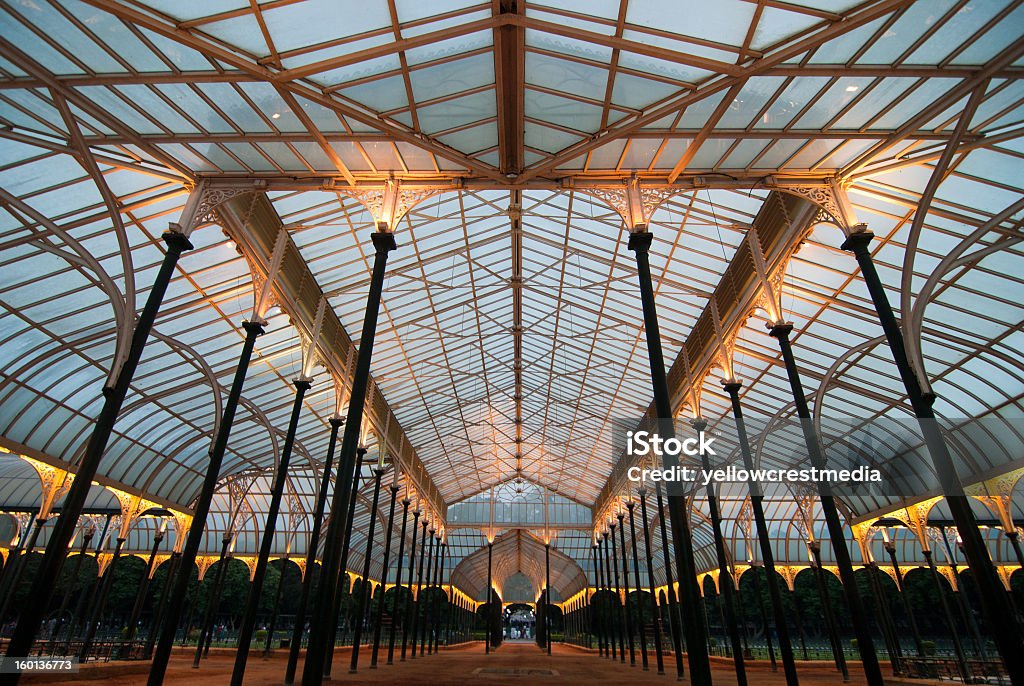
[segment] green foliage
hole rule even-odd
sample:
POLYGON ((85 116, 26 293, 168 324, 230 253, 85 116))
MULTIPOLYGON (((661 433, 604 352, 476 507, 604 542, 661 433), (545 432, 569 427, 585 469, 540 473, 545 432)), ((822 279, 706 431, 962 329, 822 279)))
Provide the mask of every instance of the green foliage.
POLYGON ((922 640, 922 648, 925 656, 934 656, 936 653, 936 645, 934 641, 928 640, 922 640))
POLYGON ((254 637, 256 643, 261 645, 265 643, 268 635, 268 631, 264 629, 259 629, 255 632, 254 637))

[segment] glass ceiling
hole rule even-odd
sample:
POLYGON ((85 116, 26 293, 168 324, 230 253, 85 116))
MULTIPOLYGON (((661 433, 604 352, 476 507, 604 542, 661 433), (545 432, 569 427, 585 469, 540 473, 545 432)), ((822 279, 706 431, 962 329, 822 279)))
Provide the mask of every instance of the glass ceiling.
MULTIPOLYGON (((345 189, 378 187, 389 177, 435 191, 397 222, 371 371, 377 387, 446 507, 480 498, 502 483, 528 484, 596 513, 624 492, 612 476, 620 457, 612 442, 613 421, 643 414, 652 398, 635 272, 622 217, 590 191, 636 176, 644 187, 675 190, 651 215, 652 261, 667 366, 674 363, 768 195, 786 184, 840 182, 857 217, 876 234, 875 259, 894 306, 919 314, 921 356, 942 416, 1020 419, 1022 414, 1021 188, 1024 3, 933 1, 661 3, 651 0, 350 3, 324 0, 164 2, 42 0, 0 8, 0 446, 65 467, 75 465, 99 407, 103 385, 162 257, 160 237, 197 180, 262 179, 273 207, 351 341, 358 340, 369 277, 371 213, 345 189), (948 145, 955 146, 920 228, 912 237, 916 212, 948 145), (516 359, 513 322, 521 321, 522 354, 516 359), (521 299, 509 286, 522 275, 521 299)), ((254 306, 250 266, 222 221, 198 228, 175 276, 99 475, 99 483, 142 493, 163 507, 187 508, 198 492, 219 410, 241 342, 238 325, 254 306)), ((782 302, 807 390, 818 414, 905 417, 900 385, 861 280, 836 228, 819 224, 785 268, 782 302)), ((303 347, 288 313, 278 310, 258 343, 221 479, 262 471, 250 507, 257 514, 282 442, 303 347)), ((322 370, 303 410, 282 530, 307 528, 338 398, 322 370)), ((792 414, 784 371, 760 310, 737 331, 735 363, 747 414, 762 423, 792 414)), ((793 493, 779 492, 769 508, 781 560, 804 560, 793 493)), ((0 468, 14 470, 0 491, 6 509, 33 507, 32 476, 0 454, 0 468)), ((716 423, 730 410, 716 371, 699 379, 701 414, 716 423)), ((1018 467, 1024 455, 966 448, 978 474, 1018 467)), ((555 545, 587 570, 590 532, 566 528, 555 545)), ((451 527, 453 564, 472 557, 485 540, 479 531, 451 527)), ((897 500, 865 497, 845 503, 852 518, 892 510, 897 500)), ((223 492, 211 522, 210 551, 234 517, 223 492)), ((743 492, 722 493, 728 531, 742 512, 743 492)), ((239 550, 254 548, 263 519, 243 518, 239 550)), ((302 536, 281 536, 277 549, 302 550, 302 536)), ((746 560, 743 538, 732 532, 732 554, 746 560)), ((675 404, 686 417, 695 411, 681 394, 675 404)), ((112 507, 99 490, 89 507, 112 507)))

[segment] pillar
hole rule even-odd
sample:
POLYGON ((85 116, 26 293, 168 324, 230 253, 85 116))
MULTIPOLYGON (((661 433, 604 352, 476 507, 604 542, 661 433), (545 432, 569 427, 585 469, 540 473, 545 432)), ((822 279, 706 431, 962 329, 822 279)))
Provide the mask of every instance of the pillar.
MULTIPOLYGON (((162 686, 177 629, 185 603, 192 570, 199 549, 203 542, 205 527, 243 386, 255 343, 256 338, 264 333, 264 323, 260 321, 247 321, 241 324, 246 334, 228 397, 224 405, 200 494, 193 509, 193 517, 186 541, 175 569, 176 575, 168 578, 167 583, 172 589, 165 610, 161 615, 160 637, 154 653, 147 686, 162 686)), ((152 632, 156 636, 156 625, 152 632)))
POLYGON ((641 585, 637 547, 635 520, 635 503, 631 501, 627 503, 631 535, 631 542, 633 559, 634 577, 636 583, 638 606, 638 614, 639 634, 641 647, 642 667, 644 671, 649 671, 649 662, 646 637, 646 631, 644 626, 643 613, 644 605, 640 591, 641 585))
MULTIPOLYGON (((397 247, 387 224, 381 223, 372 237, 375 253, 373 268, 358 351, 340 457, 337 483, 341 486, 335 490, 330 511, 337 515, 346 511, 349 498, 356 495, 349 490, 349 482, 352 476, 366 398, 370 367, 388 254, 397 247)), ((328 641, 333 646, 334 617, 329 616, 335 606, 336 580, 343 569, 337 544, 346 525, 339 516, 334 516, 330 520, 323 559, 323 578, 328 581, 320 585, 304 667, 302 682, 305 686, 318 686, 324 679, 328 641)))
MULTIPOLYGON (((373 645, 371 659, 371 669, 376 669, 378 661, 378 656, 381 636, 386 584, 389 570, 390 558, 394 519, 397 499, 397 494, 400 489, 396 482, 390 486, 391 497, 385 538, 381 585, 382 589, 381 597, 378 603, 375 622, 373 645)), ((397 478, 397 464, 395 468, 397 478)))
POLYGON ((357 616, 354 627, 353 643, 351 652, 350 669, 351 674, 357 673, 361 639, 363 626, 369 613, 369 605, 372 600, 371 586, 369 574, 371 564, 380 492, 381 481, 384 470, 382 466, 378 466, 374 471, 374 487, 371 507, 369 511, 370 519, 362 573, 363 583, 360 591, 363 598, 354 606, 357 616))
POLYGON ((159 528, 154 536, 154 540, 140 584, 136 596, 126 629, 125 642, 132 642, 136 632, 136 626, 145 598, 148 587, 148 583, 154 567, 156 557, 165 534, 163 528, 159 528))
MULTIPOLYGON (((393 664, 396 633, 397 604, 402 594, 402 565, 406 533, 408 513, 410 501, 407 497, 402 500, 402 523, 399 541, 399 548, 396 560, 396 595, 392 620, 389 632, 389 638, 387 664, 389 665, 393 664)), ((403 615, 403 627, 407 621, 407 615, 403 615)))
MULTIPOLYGON (((798 679, 792 645, 778 581, 771 542, 763 507, 763 497, 759 484, 752 481, 747 484, 762 562, 764 566, 770 599, 777 631, 786 679, 788 686, 796 686, 798 679)), ((728 381, 722 385, 729 395, 744 466, 749 472, 754 469, 753 459, 739 397, 739 391, 741 384, 737 381, 728 381)))
POLYGON ((276 531, 276 523, 282 499, 304 395, 311 385, 311 379, 299 378, 293 381, 296 390, 290 419, 280 457, 276 470, 267 515, 256 565, 239 632, 238 645, 231 682, 232 686, 242 686, 248 655, 253 634, 263 585, 276 531))
MULTIPOLYGON (((706 494, 713 533, 713 538, 719 569, 719 583, 721 604, 732 648, 734 667, 738 686, 746 686, 747 680, 742 645, 738 627, 736 623, 736 612, 733 594, 732 576, 721 531, 721 520, 714 486, 709 482, 706 488, 706 494)), ((711 473, 710 457, 702 451, 701 457, 702 467, 706 473, 711 473)), ((708 423, 700 419, 694 422, 694 429, 702 433, 706 428, 708 423)), ((739 442, 743 443, 743 436, 739 442)))
POLYGON ((193 668, 198 668, 205 649, 207 656, 212 637, 212 629, 217 607, 219 603, 223 580, 225 576, 229 549, 233 536, 231 532, 227 530, 222 537, 222 544, 217 564, 217 569, 207 594, 207 607, 193 662, 193 668))
MULTIPOLYGON (((700 593, 696 578, 690 530, 681 494, 669 494, 668 508, 673 530, 673 542, 680 586, 682 621, 687 637, 688 658, 692 682, 698 686, 710 686, 712 681, 707 645, 694 612, 700 605, 700 593)), ((628 248, 635 253, 637 266, 656 412, 659 422, 659 434, 664 439, 675 437, 670 402, 648 253, 653 237, 644 226, 630 232, 628 248)), ((664 467, 671 469, 679 466, 675 456, 665 455, 664 467)))
MULTIPOLYGON (((286 686, 294 684, 299 652, 303 636, 307 610, 312 587, 313 574, 323 518, 325 513, 327 492, 330 487, 333 462, 338 434, 343 421, 340 417, 334 416, 329 421, 331 429, 327 455, 325 459, 322 477, 315 507, 310 536, 308 544, 299 603, 295 618, 284 682, 286 686)), ((320 584, 327 580, 321 575, 320 584)))
POLYGON ((657 670, 658 675, 664 675, 664 662, 661 635, 661 627, 660 610, 656 590, 656 585, 653 568, 653 557, 650 539, 649 524, 646 502, 646 488, 642 487, 639 492, 639 498, 641 506, 641 513, 648 581, 654 609, 653 626, 653 636, 655 647, 657 670))
MULTIPOLYGON (((8 647, 7 657, 23 657, 28 655, 37 634, 79 518, 84 507, 87 496, 141 357, 158 311, 170 282, 180 255, 193 247, 184 233, 176 231, 168 231, 163 236, 166 252, 145 304, 136 322, 128 354, 117 375, 114 385, 103 389, 104 403, 76 471, 75 477, 64 499, 60 516, 49 539, 44 557, 36 572, 30 592, 8 647)), ((19 676, 13 675, 12 683, 16 683, 19 676)))
MULTIPOLYGON (((861 598, 859 594, 843 527, 828 482, 819 482, 817 486, 821 505, 850 613, 867 682, 872 686, 882 686, 883 678, 861 598)), ((778 340, 812 467, 825 470, 826 464, 820 449, 789 338, 793 325, 786 323, 776 323, 771 326, 770 334, 778 340)))
POLYGON ((408 637, 412 616, 412 608, 414 600, 412 588, 413 584, 413 573, 415 568, 416 556, 416 541, 418 530, 418 521, 421 514, 420 509, 415 509, 412 530, 412 536, 410 544, 410 555, 408 567, 409 581, 409 592, 406 597, 402 626, 402 643, 400 661, 405 661, 408 641, 408 637))
POLYGON ((491 646, 492 629, 491 622, 491 618, 492 614, 490 610, 492 579, 492 565, 493 541, 488 540, 488 547, 487 586, 486 587, 488 608, 486 620, 485 643, 485 654, 489 654, 491 646))
POLYGON ((991 634, 1004 661, 1011 681, 1024 684, 1024 656, 1020 629, 1004 591, 958 476, 951 456, 933 411, 934 395, 925 392, 909 361, 901 330, 893 312, 883 285, 876 271, 868 245, 874 235, 863 231, 849 236, 842 245, 842 249, 853 252, 863 275, 896 365, 919 424, 955 525, 960 533, 967 562, 972 571, 981 597, 982 611, 991 634))

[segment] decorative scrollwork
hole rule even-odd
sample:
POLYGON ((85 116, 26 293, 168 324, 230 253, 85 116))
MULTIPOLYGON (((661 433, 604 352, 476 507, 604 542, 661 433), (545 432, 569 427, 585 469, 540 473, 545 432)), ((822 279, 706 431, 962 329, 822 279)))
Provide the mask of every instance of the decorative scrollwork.
POLYGON ((828 217, 821 220, 843 227, 841 221, 842 211, 839 203, 835 196, 833 188, 829 185, 778 185, 777 189, 786 192, 802 197, 821 208, 828 217))
POLYGON ((609 206, 621 217, 624 224, 628 227, 630 222, 628 197, 626 189, 623 185, 622 187, 598 188, 589 188, 580 190, 597 198, 609 206))
POLYGON ((217 222, 219 218, 216 208, 225 202, 239 196, 247 194, 255 194, 255 188, 222 188, 215 187, 204 189, 190 227, 186 227, 190 231, 203 224, 217 222))

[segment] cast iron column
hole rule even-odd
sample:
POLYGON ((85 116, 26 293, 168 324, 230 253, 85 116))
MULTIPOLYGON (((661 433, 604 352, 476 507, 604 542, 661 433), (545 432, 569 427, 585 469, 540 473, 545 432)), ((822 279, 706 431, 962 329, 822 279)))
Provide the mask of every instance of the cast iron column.
POLYGON ((126 629, 125 641, 128 642, 132 641, 136 632, 136 626, 145 598, 146 593, 148 589, 148 583, 154 567, 156 556, 158 552, 162 541, 164 537, 164 530, 158 529, 154 536, 154 540, 143 576, 140 582, 139 586, 126 629))
MULTIPOLYGON (((931 550, 923 550, 922 552, 926 559, 929 567, 937 595, 938 595, 945 619, 948 626, 956 655, 958 669, 964 684, 969 683, 970 679, 966 655, 943 588, 940 580, 940 576, 933 559, 933 554, 931 550)), ((1015 682, 1011 678, 1011 683, 1015 682)))
POLYGON ((304 396, 311 385, 310 380, 299 378, 293 381, 296 390, 290 419, 274 481, 268 511, 257 562, 239 632, 238 645, 231 682, 232 686, 242 686, 249 651, 254 629, 271 550, 273 546, 277 520, 282 498, 304 396))
MULTIPOLYGON (((589 618, 592 631, 597 634, 599 653, 602 657, 606 655, 606 647, 604 641, 604 632, 603 628, 599 623, 599 618, 595 616, 592 604, 591 606, 591 614, 589 618)), ((597 543, 593 543, 591 548, 595 573, 595 584, 596 588, 595 593, 600 592, 603 586, 603 580, 599 560, 597 543)))
POLYGON ((655 489, 661 541, 665 563, 664 568, 667 582, 666 595, 669 612, 669 628, 672 639, 677 672, 677 680, 682 680, 684 676, 683 655, 683 641, 681 625, 681 618, 674 586, 672 567, 671 549, 668 543, 666 517, 660 482, 655 482, 655 489))
POLYGON ((165 613, 167 603, 181 557, 181 551, 172 550, 170 561, 166 562, 167 568, 159 599, 150 624, 143 653, 144 659, 148 659, 152 656, 157 635, 165 613))
POLYGON ((385 541, 381 583, 382 591, 380 599, 378 603, 374 631, 373 647, 371 658, 371 669, 376 669, 378 661, 378 655, 381 635, 386 585, 389 568, 395 511, 398 492, 401 488, 396 484, 392 484, 390 488, 391 496, 385 541))
MULTIPOLYGON (((755 522, 761 556, 765 571, 787 684, 791 686, 796 686, 798 679, 790 635, 778 582, 769 532, 763 510, 763 496, 759 484, 751 480, 748 484, 751 506, 755 522)), ((730 399, 744 466, 751 473, 754 468, 753 459, 739 397, 739 391, 741 384, 737 381, 727 381, 723 385, 730 399)))
MULTIPOLYGON (((862 600, 859 593, 846 540, 845 532, 838 513, 829 483, 820 481, 817 485, 823 512, 858 644, 867 683, 873 686, 881 686, 884 682, 870 630, 868 626, 862 600)), ((793 325, 778 323, 771 327, 770 334, 778 340, 789 379, 794 400, 812 466, 822 470, 826 468, 825 458, 821 453, 789 338, 793 325)))
POLYGON ((490 605, 491 599, 492 571, 492 564, 493 542, 488 540, 487 586, 486 588, 487 596, 486 626, 485 635, 485 654, 489 654, 491 646, 491 639, 492 633, 490 605))
POLYGON ((351 489, 351 495, 345 522, 339 566, 340 572, 336 582, 334 598, 334 606, 330 615, 329 632, 330 638, 327 643, 322 677, 326 681, 330 680, 339 622, 341 617, 341 604, 342 596, 339 585, 344 581, 347 585, 347 564, 350 547, 351 537, 363 463, 363 459, 367 451, 365 447, 359 446, 356 450, 351 489))
POLYGON ((264 659, 268 658, 270 654, 278 620, 282 594, 288 571, 288 566, 289 558, 287 554, 282 560, 282 563, 272 611, 270 624, 267 628, 267 636, 262 655, 264 659))
POLYGON ((429 523, 425 517, 421 524, 422 532, 421 539, 419 561, 417 576, 417 590, 415 600, 415 607, 411 629, 411 648, 410 659, 416 659, 417 655, 417 645, 419 632, 420 616, 422 609, 423 599, 422 595, 423 587, 423 573, 424 565, 427 555, 427 530, 429 523))
MULTIPOLYGON (((71 595, 79 578, 82 564, 87 554, 88 548, 95 534, 95 528, 90 527, 85 530, 84 538, 69 581, 69 585, 64 594, 60 608, 49 641, 47 650, 51 655, 57 638, 64 624, 64 616, 67 610, 71 595)), ((69 633, 74 627, 74 617, 69 626, 69 633)))
MULTIPOLYGON (((48 520, 35 518, 33 523, 30 527, 30 532, 27 542, 21 546, 21 554, 13 555, 9 553, 8 562, 14 557, 12 574, 5 574, 4 580, 9 582, 6 586, 3 602, 0 608, 0 624, 5 621, 8 613, 9 607, 20 585, 21 576, 29 556, 34 550, 40 531, 48 520)), ((61 567, 63 567, 64 558, 61 559, 61 567)))
POLYGON ((434 616, 433 651, 435 653, 439 652, 439 645, 441 632, 438 628, 441 624, 441 608, 440 597, 447 597, 443 590, 443 584, 445 565, 447 550, 447 543, 439 538, 438 544, 440 551, 438 564, 436 585, 438 593, 435 593, 436 602, 434 616))
POLYGON ((545 542, 545 592, 544 597, 546 605, 544 609, 545 613, 545 639, 547 654, 551 656, 551 632, 550 609, 552 604, 550 580, 550 542, 545 542))
POLYGON ((661 609, 658 602, 653 567, 653 558, 650 538, 649 523, 646 502, 646 488, 642 487, 639 491, 639 498, 641 506, 642 530, 643 530, 648 579, 651 596, 654 604, 653 628, 657 668, 657 674, 664 675, 664 663, 661 633, 661 609))
POLYGON ((198 668, 205 649, 207 656, 212 636, 212 627, 219 602, 223 579, 226 574, 226 561, 233 535, 229 530, 222 537, 222 545, 217 565, 217 569, 207 595, 207 606, 193 662, 193 668, 198 668))
MULTIPOLYGON (((633 636, 631 623, 626 603, 628 599, 628 586, 627 591, 620 604, 622 619, 622 625, 628 637, 628 641, 630 652, 631 664, 635 667, 635 651, 633 643, 633 636)), ((611 556, 613 564, 616 597, 619 598, 621 593, 619 571, 618 550, 615 537, 616 524, 610 524, 611 556)), ((622 663, 625 664, 625 657, 626 653, 625 648, 626 643, 625 640, 620 640, 620 657, 622 663)), ((621 514, 618 517, 621 524, 621 514)), ((620 639, 624 639, 626 637, 621 635, 620 639)))
MULTIPOLYGON (((407 525, 407 520, 410 501, 407 497, 402 500, 402 524, 399 542, 399 548, 396 560, 396 596, 393 604, 391 625, 389 631, 387 665, 393 664, 396 635, 396 622, 398 615, 398 603, 402 594, 402 566, 407 525)), ((406 620, 403 614, 403 626, 406 620)))
MULTIPOLYGON (((148 337, 181 253, 193 247, 184 234, 169 230, 163 236, 167 248, 159 270, 136 324, 128 354, 117 376, 114 386, 103 388, 104 403, 76 471, 75 476, 62 504, 61 513, 49 538, 43 560, 36 570, 29 595, 20 615, 6 654, 10 657, 24 657, 29 654, 49 603, 50 598, 89 491, 141 357, 148 337)), ((20 674, 10 674, 0 679, 3 683, 17 684, 20 674)))
POLYGON ((414 511, 414 519, 412 529, 412 536, 410 544, 410 557, 408 565, 409 580, 404 612, 402 624, 402 644, 400 657, 400 661, 405 661, 407 649, 409 629, 412 622, 413 590, 413 581, 416 558, 416 541, 418 530, 418 520, 422 512, 418 509, 414 511))
POLYGON ((925 393, 909 361, 901 331, 873 262, 868 245, 874 234, 866 231, 850 235, 842 245, 843 249, 854 253, 870 294, 895 362, 921 429, 951 514, 963 542, 964 553, 978 588, 986 623, 1006 666, 1011 682, 1024 683, 1024 648, 1019 627, 998 576, 957 473, 946 442, 933 412, 934 395, 925 393))
MULTIPOLYGON (((668 508, 673 530, 673 539, 681 596, 682 622, 687 635, 688 660, 690 664, 692 682, 698 686, 709 686, 712 682, 707 644, 703 637, 698 618, 692 613, 700 606, 701 596, 696 577, 689 523, 683 505, 682 495, 669 493, 668 508)), ((673 414, 671 408, 648 253, 653 236, 645 230, 640 232, 632 231, 629 236, 628 248, 635 253, 637 265, 655 405, 659 426, 659 434, 663 439, 674 438, 673 414)), ((674 455, 665 455, 663 466, 671 470, 679 465, 674 455)))
POLYGON ((613 583, 613 572, 617 578, 617 561, 615 568, 611 564, 615 557, 611 552, 611 547, 614 542, 613 529, 611 528, 603 533, 603 545, 606 575, 609 593, 615 598, 610 612, 612 616, 609 623, 611 627, 612 645, 612 661, 617 660, 621 654, 621 661, 625 662, 625 645, 623 633, 625 625, 623 621, 621 625, 615 621, 614 615, 621 615, 619 592, 617 579, 613 583))
MULTIPOLYGON (((649 662, 645 629, 644 624, 644 604, 642 600, 638 553, 635 523, 635 503, 631 501, 627 503, 631 535, 631 543, 633 558, 634 577, 636 584, 638 612, 639 635, 641 645, 642 667, 644 671, 649 671, 649 662)), ((653 598, 653 586, 650 592, 653 598)))
POLYGON ((90 615, 86 629, 86 634, 79 653, 80 662, 85 662, 94 640, 98 625, 102 618, 112 582, 114 572, 126 539, 118 537, 113 557, 103 577, 99 596, 90 615))
MULTIPOLYGON (((425 602, 418 603, 420 612, 422 616, 420 623, 419 656, 422 658, 425 654, 425 646, 428 633, 430 629, 428 625, 428 617, 427 612, 430 608, 429 596, 430 594, 432 570, 436 564, 435 557, 435 545, 436 547, 435 528, 430 528, 430 543, 427 552, 426 574, 427 594, 428 597, 425 602)), ((414 639, 414 653, 415 651, 415 637, 414 639)), ((419 595, 423 594, 422 588, 419 595)))
POLYGON ((439 584, 440 566, 442 554, 441 538, 438 532, 434 537, 432 548, 434 552, 433 573, 428 576, 428 582, 435 592, 431 593, 432 599, 429 609, 430 613, 430 623, 424 622, 425 638, 428 655, 433 653, 434 644, 438 631, 437 621, 439 584))
MULTIPOLYGON (((312 587, 313 573, 326 504, 327 491, 330 486, 333 461, 339 430, 344 421, 339 417, 333 417, 328 420, 331 428, 328 450, 324 465, 322 478, 316 503, 307 551, 299 605, 296 613, 289 651, 289 655, 284 682, 286 686, 292 686, 294 682, 299 652, 304 632, 307 608, 312 587)), ((322 578, 320 583, 324 583, 326 579, 322 578)))
POLYGON ((925 655, 923 643, 912 607, 905 593, 904 588, 903 579, 896 554, 896 547, 894 541, 885 541, 884 547, 890 559, 893 569, 898 590, 910 625, 918 657, 925 657, 925 655))
MULTIPOLYGON (((747 680, 741 639, 736 621, 736 613, 733 595, 732 576, 721 532, 721 519, 714 486, 709 482, 706 486, 706 494, 713 533, 714 546, 719 567, 720 607, 723 611, 732 648, 734 667, 738 686, 746 686, 747 680)), ((705 450, 701 452, 702 467, 706 474, 711 472, 710 459, 705 450)), ((692 425, 697 432, 703 432, 707 427, 707 423, 702 419, 698 419, 692 425)), ((740 442, 744 445, 744 439, 741 435, 740 442)))
POLYGON ((191 574, 198 551, 203 542, 206 523, 237 408, 255 343, 256 338, 264 333, 263 322, 246 322, 241 324, 246 334, 229 395, 224 405, 216 437, 210 452, 210 459, 199 497, 193 509, 193 517, 185 544, 176 565, 176 575, 168 577, 167 582, 173 589, 162 617, 159 640, 154 654, 147 686, 161 686, 162 684, 191 579, 191 574))
POLYGON ((369 377, 370 367, 388 254, 397 247, 393 236, 386 225, 380 223, 371 238, 375 249, 375 256, 361 334, 339 461, 338 477, 331 507, 332 516, 328 527, 323 560, 323 579, 318 592, 302 679, 303 686, 317 686, 323 682, 325 670, 329 672, 329 665, 325 659, 328 645, 333 645, 335 619, 332 615, 338 578, 343 569, 339 546, 346 524, 339 515, 347 510, 349 498, 355 498, 355 493, 350 493, 349 483, 354 471, 356 450, 358 446, 369 377))
POLYGON ((830 642, 837 668, 842 672, 844 682, 849 682, 849 672, 832 607, 831 598, 825 582, 825 571, 822 566, 820 555, 820 542, 812 541, 807 544, 813 558, 815 578, 826 621, 829 631, 830 642))
POLYGON ((363 583, 360 592, 362 597, 355 607, 355 611, 357 615, 354 625, 354 630, 350 664, 350 674, 357 673, 360 648, 363 626, 369 613, 369 605, 372 600, 371 585, 369 577, 375 533, 381 482, 384 471, 383 467, 378 466, 374 471, 374 487, 371 507, 369 511, 370 518, 362 577, 363 583))

